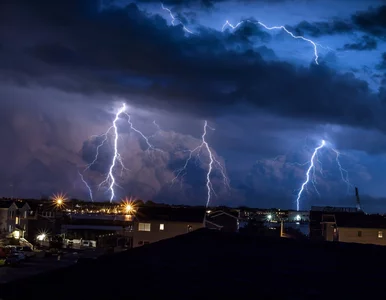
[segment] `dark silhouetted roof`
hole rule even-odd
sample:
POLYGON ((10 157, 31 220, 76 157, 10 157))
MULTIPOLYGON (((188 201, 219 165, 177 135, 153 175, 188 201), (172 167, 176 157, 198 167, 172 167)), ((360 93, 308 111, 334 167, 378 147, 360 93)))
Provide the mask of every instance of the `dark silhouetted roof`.
POLYGON ((205 213, 205 208, 197 208, 193 207, 189 208, 169 207, 148 207, 144 206, 139 208, 135 214, 138 221, 149 221, 153 220, 166 221, 183 222, 202 223, 204 219, 205 213))
POLYGON ((69 268, 0 286, 0 298, 5 300, 34 298, 41 299, 181 299, 295 299, 369 299, 373 297, 380 299, 385 292, 384 278, 386 247, 365 245, 330 243, 316 243, 276 238, 255 238, 243 236, 239 234, 225 233, 203 229, 192 233, 130 250, 126 252, 102 258, 88 265, 76 265, 69 268))
POLYGON ((336 216, 336 220, 338 228, 339 227, 343 227, 364 228, 386 228, 386 219, 384 216, 378 215, 355 214, 342 214, 336 216))
POLYGON ((219 216, 227 216, 232 217, 236 219, 238 219, 238 212, 233 211, 219 210, 218 211, 214 211, 209 214, 208 217, 208 218, 212 218, 214 219, 219 216))

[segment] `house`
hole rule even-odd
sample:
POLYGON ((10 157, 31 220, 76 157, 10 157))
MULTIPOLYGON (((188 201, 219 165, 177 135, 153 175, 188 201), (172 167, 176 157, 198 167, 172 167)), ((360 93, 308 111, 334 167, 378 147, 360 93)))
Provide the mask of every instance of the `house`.
POLYGON ((386 219, 384 216, 376 215, 357 214, 357 215, 346 216, 341 215, 336 217, 336 231, 335 229, 336 240, 341 242, 354 243, 368 244, 381 245, 386 246, 386 219))
POLYGON ((336 241, 350 243, 355 243, 381 245, 386 245, 386 219, 384 216, 376 215, 369 215, 359 211, 351 211, 328 210, 324 211, 311 211, 310 215, 311 219, 310 226, 310 235, 311 239, 317 239, 327 241, 336 241))
POLYGON ((231 211, 220 210, 216 211, 212 211, 208 212, 207 213, 205 220, 205 227, 209 229, 212 229, 227 232, 238 232, 239 228, 239 213, 236 211, 231 211))
POLYGON ((127 245, 130 249, 132 246, 133 216, 131 215, 101 214, 87 214, 71 213, 63 219, 61 227, 61 233, 65 235, 66 240, 90 240, 95 241, 98 246, 123 246, 127 245))
POLYGON ((354 217, 357 215, 363 215, 363 212, 351 207, 312 207, 309 216, 310 219, 309 224, 309 235, 310 239, 315 240, 319 240, 332 241, 337 239, 337 237, 333 235, 334 231, 334 227, 336 227, 336 217, 342 216, 342 218, 347 218, 354 217))
POLYGON ((168 207, 139 207, 136 212, 134 219, 133 242, 133 247, 136 247, 181 235, 204 227, 204 223, 203 221, 205 214, 205 208, 190 208, 168 207))
POLYGON ((38 201, 31 201, 17 200, 11 202, 7 210, 7 232, 16 238, 24 238, 29 240, 32 242, 35 240, 38 233, 43 230, 52 233, 60 233, 60 227, 57 221, 61 217, 61 213, 55 210, 51 203, 38 201))
POLYGON ((7 223, 8 215, 8 208, 11 206, 12 202, 13 201, 5 200, 0 200, 0 236, 4 234, 8 231, 7 223))
POLYGON ((8 233, 12 235, 15 238, 24 238, 27 230, 29 213, 31 209, 27 202, 17 200, 13 202, 8 208, 8 212, 7 223, 8 233))

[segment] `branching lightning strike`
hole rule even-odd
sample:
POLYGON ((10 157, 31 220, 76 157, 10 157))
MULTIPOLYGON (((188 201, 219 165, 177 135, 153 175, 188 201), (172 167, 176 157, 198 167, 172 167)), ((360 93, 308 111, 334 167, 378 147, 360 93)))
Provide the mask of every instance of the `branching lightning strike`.
POLYGON ((217 167, 220 172, 223 179, 223 182, 227 189, 230 189, 229 180, 225 174, 225 170, 224 168, 215 156, 210 148, 209 143, 206 141, 207 129, 215 130, 208 125, 206 120, 204 123, 203 133, 201 137, 202 142, 198 146, 192 150, 188 150, 189 154, 188 158, 186 160, 184 165, 181 169, 175 170, 176 176, 172 179, 172 184, 180 177, 185 173, 189 163, 195 153, 199 159, 202 150, 205 149, 207 153, 209 158, 208 169, 206 176, 206 186, 207 192, 206 207, 208 207, 212 198, 212 194, 216 196, 216 193, 213 187, 212 181, 211 179, 214 168, 217 167))
MULTIPOLYGON (((231 28, 232 30, 236 30, 239 26, 246 22, 259 25, 270 31, 273 30, 282 30, 295 39, 300 39, 312 45, 314 52, 314 60, 317 65, 319 65, 319 61, 318 47, 325 48, 331 51, 331 49, 324 47, 310 39, 299 35, 296 35, 290 31, 283 25, 270 27, 263 23, 259 21, 249 20, 245 20, 241 21, 235 25, 226 20, 222 27, 221 31, 224 32, 227 27, 231 28)), ((161 3, 162 9, 168 12, 171 19, 171 24, 175 27, 177 21, 183 28, 183 30, 190 34, 195 34, 191 30, 186 27, 180 20, 175 17, 170 9, 166 7, 161 3)))
POLYGON ((316 147, 311 157, 310 161, 310 165, 306 173, 306 179, 303 183, 297 197, 296 202, 297 211, 299 211, 300 207, 300 199, 303 192, 306 186, 310 180, 310 173, 313 168, 314 168, 315 164, 314 165, 314 160, 317 155, 318 151, 325 146, 325 142, 323 139, 322 142, 320 146, 316 147))
POLYGON ((170 16, 172 25, 174 26, 179 24, 176 24, 176 22, 179 22, 183 28, 183 30, 190 34, 195 34, 190 30, 179 20, 175 17, 170 9, 165 7, 162 2, 161 5, 162 9, 168 12, 170 16))
MULTIPOLYGON (((326 146, 326 142, 322 139, 321 145, 315 148, 312 155, 310 161, 306 163, 310 165, 306 173, 306 180, 302 184, 297 196, 296 203, 298 212, 300 208, 300 199, 304 190, 307 188, 307 183, 311 182, 317 194, 320 196, 320 194, 316 186, 316 178, 315 174, 316 170, 316 164, 319 164, 320 168, 320 172, 322 176, 324 176, 324 172, 322 163, 319 159, 318 155, 320 150, 326 146), (312 170, 312 176, 310 175, 312 170)), ((330 148, 336 155, 335 159, 341 176, 342 181, 347 184, 347 194, 349 193, 349 189, 354 186, 349 181, 348 171, 342 167, 341 163, 339 158, 340 158, 341 153, 337 150, 333 148, 330 148)), ((304 166, 305 164, 292 163, 297 165, 304 166)))
POLYGON ((318 51, 317 46, 321 46, 310 39, 309 39, 302 36, 298 36, 294 34, 290 31, 284 26, 283 25, 270 27, 259 21, 246 20, 240 22, 235 25, 232 25, 227 19, 226 21, 222 27, 222 31, 224 31, 227 26, 231 28, 233 30, 237 29, 239 26, 246 22, 257 24, 263 27, 267 30, 271 31, 272 30, 282 30, 295 39, 300 39, 309 43, 313 46, 315 59, 314 60, 317 65, 319 65, 318 59, 319 59, 318 51))
MULTIPOLYGON (((145 136, 142 132, 135 127, 134 126, 131 120, 131 116, 126 112, 126 105, 124 102, 121 107, 117 112, 113 121, 112 126, 109 127, 105 133, 95 137, 101 137, 102 141, 98 145, 96 148, 96 153, 94 158, 92 162, 86 166, 86 167, 83 171, 83 173, 79 172, 80 177, 82 181, 85 185, 89 192, 90 199, 93 201, 93 193, 92 189, 85 179, 83 174, 93 165, 98 161, 100 148, 104 145, 109 141, 109 136, 112 136, 113 143, 113 155, 108 172, 104 180, 98 185, 98 189, 103 186, 107 185, 107 189, 110 193, 110 203, 114 200, 116 195, 115 191, 115 187, 119 187, 119 186, 115 177, 115 169, 118 163, 121 167, 121 173, 125 170, 130 170, 126 168, 123 162, 122 157, 118 149, 119 134, 118 129, 117 123, 123 114, 126 116, 131 130, 132 130, 141 136, 145 141, 148 147, 147 151, 152 150, 163 152, 161 149, 156 148, 150 143, 149 139, 150 137, 145 136)), ((159 129, 159 125, 154 122, 155 126, 159 129)))

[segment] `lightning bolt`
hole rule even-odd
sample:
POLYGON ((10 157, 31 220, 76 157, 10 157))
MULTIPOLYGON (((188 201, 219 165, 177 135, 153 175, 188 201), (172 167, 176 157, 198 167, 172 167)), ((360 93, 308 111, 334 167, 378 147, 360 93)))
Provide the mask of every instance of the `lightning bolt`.
POLYGON ((282 30, 295 39, 300 39, 311 44, 314 50, 314 60, 317 65, 319 65, 318 58, 319 60, 318 50, 318 46, 322 46, 321 45, 309 39, 302 36, 298 36, 294 34, 290 31, 284 26, 283 25, 270 27, 259 21, 245 20, 240 22, 235 25, 232 25, 227 19, 226 21, 222 27, 222 33, 227 28, 225 27, 229 27, 233 30, 237 29, 239 26, 246 22, 252 23, 253 24, 257 24, 263 27, 267 30, 271 31, 272 30, 282 30))
POLYGON ((84 178, 83 174, 80 172, 78 172, 80 177, 82 181, 85 185, 89 192, 89 195, 92 202, 93 200, 93 194, 92 189, 84 178))
POLYGON ((310 160, 310 165, 306 173, 306 179, 303 183, 301 187, 297 196, 296 203, 297 211, 299 211, 300 207, 300 199, 304 190, 306 186, 310 180, 310 172, 314 169, 315 165, 314 161, 316 156, 317 156, 319 150, 325 146, 325 142, 326 141, 322 140, 322 144, 315 148, 310 160))
MULTIPOLYGON (((236 30, 239 26, 246 22, 259 25, 270 31, 273 30, 282 30, 294 39, 299 39, 307 42, 312 45, 314 52, 314 60, 317 65, 319 65, 319 61, 318 47, 320 47, 332 51, 332 49, 328 47, 325 47, 317 43, 312 40, 305 37, 296 35, 290 31, 283 25, 270 27, 260 21, 246 20, 241 21, 234 25, 227 20, 226 20, 221 29, 223 33, 227 27, 231 28, 232 30, 236 30)), ((171 20, 171 24, 174 26, 179 24, 182 25, 184 31, 188 32, 190 34, 195 34, 191 30, 186 27, 181 21, 175 17, 170 9, 166 7, 161 2, 161 8, 169 13, 171 20), (175 23, 178 22, 178 24, 175 23)))
POLYGON ((212 176, 213 170, 217 167, 220 172, 223 179, 223 182, 227 189, 230 189, 229 180, 225 173, 225 169, 217 159, 210 148, 209 143, 206 141, 207 129, 215 130, 208 125, 206 120, 204 123, 203 133, 201 137, 201 143, 197 147, 192 150, 188 150, 189 154, 182 168, 174 171, 176 174, 172 181, 172 184, 185 172, 190 161, 195 153, 197 154, 197 158, 199 159, 201 151, 205 149, 209 157, 208 170, 206 176, 206 186, 207 192, 206 207, 208 207, 212 198, 212 194, 216 196, 216 193, 213 187, 211 178, 212 176))
MULTIPOLYGON (((156 148, 150 143, 149 138, 155 136, 155 134, 149 137, 145 136, 142 132, 135 127, 131 121, 131 117, 129 114, 125 113, 123 113, 127 116, 129 125, 131 129, 144 139, 144 140, 148 147, 146 150, 147 151, 153 150, 165 153, 163 150, 156 148)), ((160 128, 158 124, 154 121, 153 120, 153 124, 160 130, 160 128)))
POLYGON ((338 150, 334 149, 332 149, 333 153, 334 151, 336 155, 336 162, 337 164, 341 175, 342 181, 346 183, 347 187, 347 194, 349 194, 349 190, 352 186, 353 187, 349 180, 349 178, 348 171, 342 167, 341 162, 340 164, 340 159, 339 159, 341 154, 338 150))
MULTIPOLYGON (((115 191, 115 187, 119 187, 115 178, 115 170, 118 163, 121 167, 121 174, 124 170, 128 171, 123 162, 122 157, 118 149, 119 134, 117 124, 118 121, 122 115, 126 116, 130 129, 137 133, 140 137, 144 139, 148 147, 146 150, 147 151, 153 150, 165 153, 164 151, 155 147, 150 143, 149 139, 155 135, 155 134, 149 137, 145 136, 140 130, 135 127, 131 120, 131 116, 126 111, 126 105, 124 102, 121 107, 117 112, 113 121, 112 126, 110 126, 104 134, 95 136, 93 137, 102 137, 102 141, 98 145, 96 148, 96 153, 94 158, 92 162, 86 166, 86 167, 83 171, 83 173, 79 172, 80 177, 82 181, 85 185, 89 192, 90 199, 93 201, 93 194, 92 189, 84 178, 83 174, 93 165, 98 161, 100 148, 104 145, 109 141, 109 137, 112 136, 113 155, 108 172, 104 180, 98 185, 98 189, 107 184, 108 189, 107 189, 110 193, 110 203, 114 200, 116 194, 115 191)), ((159 125, 154 121, 154 125, 160 130, 159 125)))
POLYGON ((115 197, 115 192, 114 188, 117 184, 116 185, 116 180, 114 175, 114 171, 117 161, 121 164, 122 168, 125 168, 122 161, 121 156, 118 150, 118 143, 119 135, 118 130, 117 123, 120 117, 120 115, 124 113, 126 109, 126 105, 124 102, 122 106, 117 112, 113 121, 113 125, 107 130, 106 135, 107 135, 110 130, 113 130, 113 156, 109 171, 105 180, 100 183, 99 186, 100 187, 105 184, 107 184, 111 195, 110 198, 110 202, 112 202, 115 197))
POLYGON ((190 30, 180 21, 180 20, 175 17, 170 9, 165 7, 162 2, 161 5, 162 9, 168 12, 170 16, 171 20, 171 24, 174 26, 179 25, 175 23, 177 22, 175 21, 179 22, 180 25, 182 25, 184 31, 185 31, 190 34, 195 34, 190 30))

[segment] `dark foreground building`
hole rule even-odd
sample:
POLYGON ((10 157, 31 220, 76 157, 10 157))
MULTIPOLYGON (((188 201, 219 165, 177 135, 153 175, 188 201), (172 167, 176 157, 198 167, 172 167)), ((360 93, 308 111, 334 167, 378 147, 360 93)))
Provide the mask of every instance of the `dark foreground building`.
POLYGON ((339 299, 383 299, 386 291, 384 270, 386 266, 386 247, 366 245, 335 243, 316 243, 276 238, 254 238, 231 233, 202 229, 191 233, 102 258, 88 265, 75 265, 69 268, 0 286, 0 298, 4 300, 13 299, 178 299, 339 299))

